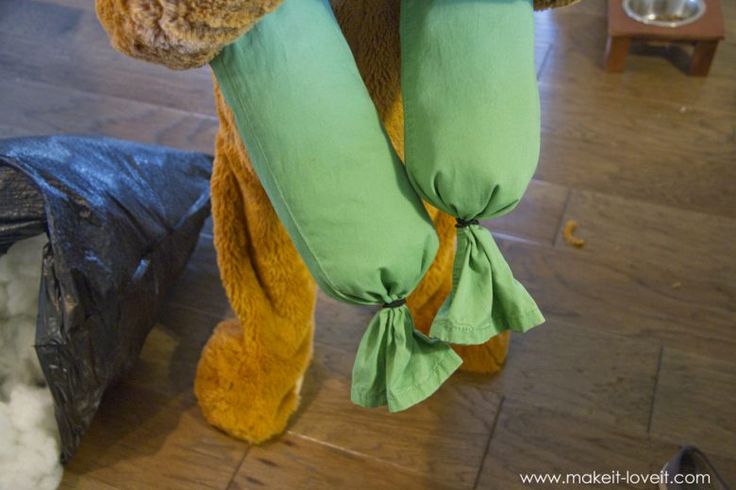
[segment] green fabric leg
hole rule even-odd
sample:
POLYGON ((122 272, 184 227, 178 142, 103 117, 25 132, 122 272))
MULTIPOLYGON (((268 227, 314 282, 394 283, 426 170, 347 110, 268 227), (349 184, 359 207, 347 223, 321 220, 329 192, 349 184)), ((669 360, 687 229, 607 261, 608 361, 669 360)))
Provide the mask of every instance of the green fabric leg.
MULTIPOLYGON (((414 188, 428 202, 451 215, 466 221, 495 218, 511 211, 520 200, 535 170, 539 153, 540 113, 534 61, 533 13, 531 0, 401 0, 402 87, 405 115, 406 168, 414 188)), ((505 329, 524 331, 542 322, 543 318, 532 298, 515 279, 489 232, 480 226, 472 224, 458 229, 458 247, 454 268, 454 289, 433 322, 430 336, 458 344, 478 344, 505 329)))
MULTIPOLYGON (((383 304, 405 297, 416 287, 437 253, 438 241, 434 227, 380 123, 380 119, 361 78, 349 48, 326 0, 286 0, 276 11, 265 16, 253 29, 223 50, 211 63, 224 97, 234 115, 255 170, 278 215, 318 284, 327 294, 346 302, 361 304, 383 304)), ((416 334, 406 308, 379 311, 365 335, 356 359, 356 402, 368 406, 387 402, 391 410, 405 409, 435 391, 460 362, 448 345, 416 334)))

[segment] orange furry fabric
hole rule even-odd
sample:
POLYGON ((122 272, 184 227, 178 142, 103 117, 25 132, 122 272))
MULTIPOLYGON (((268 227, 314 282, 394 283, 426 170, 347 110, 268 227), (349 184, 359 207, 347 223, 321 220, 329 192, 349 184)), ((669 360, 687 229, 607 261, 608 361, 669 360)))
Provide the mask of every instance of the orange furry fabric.
MULTIPOLYGON (((215 246, 222 281, 237 319, 219 324, 202 352, 195 381, 195 392, 204 416, 212 424, 238 438, 259 443, 282 431, 298 404, 300 383, 311 359, 316 286, 272 208, 252 168, 228 107, 215 85, 217 112, 221 123, 216 142, 212 189, 215 246)), ((240 36, 262 16, 276 7, 281 0, 97 0, 97 12, 115 47, 126 54, 175 68, 186 68, 205 64, 226 44, 240 36)), ((399 82, 399 0, 332 0, 333 7, 365 81, 397 152, 403 155, 403 118, 399 82)), ((455 229, 454 218, 430 209, 442 245, 434 263, 408 302, 419 328, 426 332, 434 315, 450 290, 455 229)), ((505 333, 479 346, 461 346, 456 349, 464 360, 463 370, 490 374, 500 369, 506 357, 509 337, 505 333)), ((536 0, 535 6, 544 7, 570 2, 566 0, 536 0)))

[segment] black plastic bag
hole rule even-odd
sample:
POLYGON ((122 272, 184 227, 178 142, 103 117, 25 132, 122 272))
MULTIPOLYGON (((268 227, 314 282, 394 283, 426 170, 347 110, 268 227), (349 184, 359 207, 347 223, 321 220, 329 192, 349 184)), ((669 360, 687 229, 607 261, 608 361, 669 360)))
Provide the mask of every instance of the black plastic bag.
POLYGON ((0 256, 16 241, 43 233, 49 236, 49 244, 44 248, 36 337, 36 352, 55 402, 55 413, 61 438, 63 463, 72 456, 97 409, 105 389, 133 365, 156 318, 166 293, 184 267, 197 242, 199 232, 209 213, 209 181, 212 159, 206 155, 104 138, 68 136, 0 139, 0 256))

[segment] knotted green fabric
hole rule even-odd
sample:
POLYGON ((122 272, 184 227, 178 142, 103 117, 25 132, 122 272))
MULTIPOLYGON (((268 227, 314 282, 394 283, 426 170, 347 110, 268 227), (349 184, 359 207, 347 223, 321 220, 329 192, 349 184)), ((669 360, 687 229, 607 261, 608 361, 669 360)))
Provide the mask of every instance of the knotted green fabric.
POLYGON ((512 210, 520 200, 535 170, 539 153, 540 113, 533 52, 533 12, 531 0, 401 0, 402 87, 405 119, 405 161, 410 180, 419 194, 434 206, 460 219, 452 292, 434 320, 430 332, 431 336, 458 344, 478 344, 505 329, 524 331, 542 322, 543 318, 532 298, 515 279, 488 230, 476 224, 474 220, 495 218, 512 210))
POLYGON ((354 403, 367 407, 387 405, 389 410, 393 412, 405 409, 421 401, 436 390, 436 380, 448 378, 459 366, 459 357, 445 355, 447 346, 444 342, 430 338, 415 329, 409 310, 404 306, 382 309, 372 320, 359 346, 353 373, 351 397, 354 403))
MULTIPOLYGON (((430 219, 407 178, 404 168, 393 150, 327 0, 287 0, 274 12, 267 15, 250 31, 222 51, 211 63, 224 97, 232 111, 255 170, 281 220, 316 281, 327 294, 344 301, 360 304, 387 304, 405 297, 415 288, 437 254, 438 240, 430 219)), ((417 334, 406 307, 386 308, 377 313, 361 342, 353 374, 353 400, 367 407, 387 403, 390 410, 402 410, 432 394, 462 361, 446 343, 417 334)))
POLYGON ((497 245, 488 230, 477 224, 470 224, 457 229, 457 247, 453 271, 453 288, 433 322, 431 334, 449 342, 461 344, 479 344, 507 329, 523 332, 545 320, 523 286, 516 280, 497 245), (477 305, 488 305, 488 298, 492 298, 491 308, 478 308, 477 305))

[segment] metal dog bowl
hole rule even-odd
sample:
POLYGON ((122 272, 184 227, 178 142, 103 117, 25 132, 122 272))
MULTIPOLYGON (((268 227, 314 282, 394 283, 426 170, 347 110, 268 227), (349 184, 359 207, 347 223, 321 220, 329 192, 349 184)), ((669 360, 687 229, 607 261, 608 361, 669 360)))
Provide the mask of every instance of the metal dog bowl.
POLYGON ((646 24, 674 28, 683 26, 694 22, 701 18, 705 13, 706 7, 704 0, 623 0, 623 7, 627 15, 637 21, 646 24))

